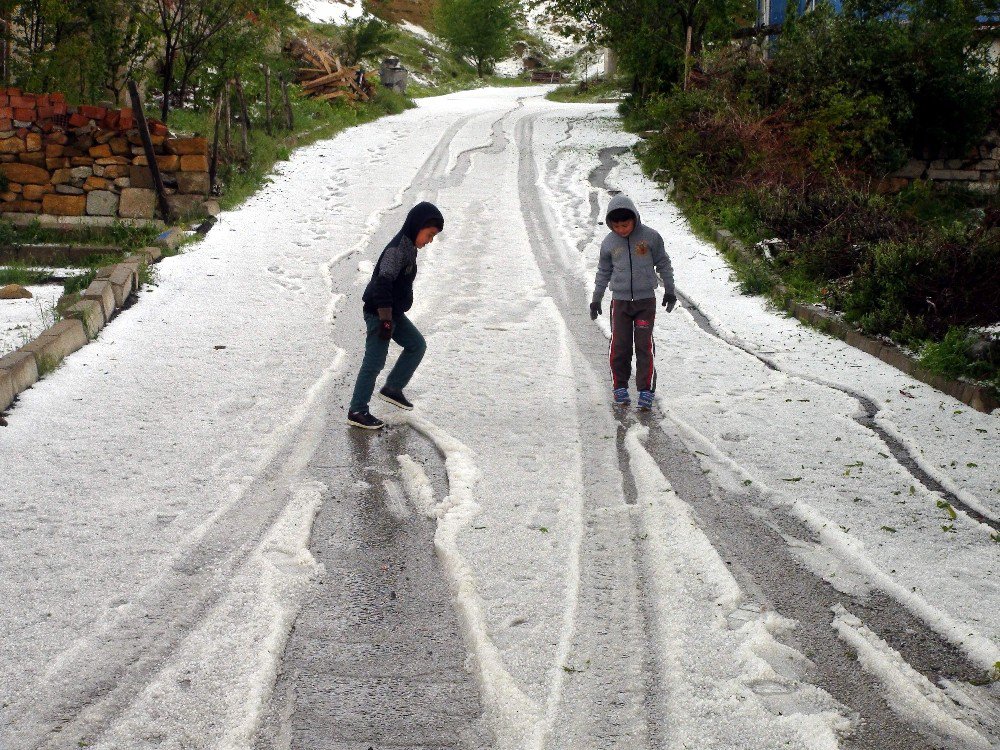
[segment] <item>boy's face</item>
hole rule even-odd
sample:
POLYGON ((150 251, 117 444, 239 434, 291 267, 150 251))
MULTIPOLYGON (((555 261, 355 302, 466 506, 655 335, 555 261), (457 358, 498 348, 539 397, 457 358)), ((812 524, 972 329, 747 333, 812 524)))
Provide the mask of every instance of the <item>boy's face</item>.
POLYGON ((430 226, 422 229, 418 232, 414 246, 419 249, 432 242, 434 238, 440 231, 437 227, 430 226))
POLYGON ((627 219, 618 221, 611 221, 610 224, 613 231, 618 235, 624 238, 629 236, 635 228, 635 219, 631 217, 627 219))

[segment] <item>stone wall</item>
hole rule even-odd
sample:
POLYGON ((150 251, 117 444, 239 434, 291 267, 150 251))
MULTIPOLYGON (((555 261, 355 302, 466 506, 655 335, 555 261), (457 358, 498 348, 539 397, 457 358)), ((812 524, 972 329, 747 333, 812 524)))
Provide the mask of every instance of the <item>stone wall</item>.
POLYGON ((960 186, 967 189, 990 193, 1000 193, 1000 133, 993 131, 963 159, 911 159, 902 169, 891 175, 883 184, 886 189, 892 191, 901 189, 916 180, 932 181, 936 187, 960 186))
MULTIPOLYGON (((99 106, 69 105, 62 94, 25 94, 14 88, 0 90, 0 215, 36 215, 114 217, 125 219, 152 219, 158 210, 152 177, 131 108, 111 109, 99 106)), ((200 213, 209 188, 207 139, 201 138, 172 138, 165 124, 150 119, 149 127, 156 157, 173 211, 182 215, 200 213)))

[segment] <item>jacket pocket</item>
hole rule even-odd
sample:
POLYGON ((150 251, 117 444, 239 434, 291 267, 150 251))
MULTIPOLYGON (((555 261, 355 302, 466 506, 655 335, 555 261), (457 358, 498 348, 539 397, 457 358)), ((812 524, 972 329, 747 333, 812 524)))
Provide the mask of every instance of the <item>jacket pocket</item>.
POLYGON ((637 260, 637 266, 635 269, 635 278, 636 286, 644 288, 655 289, 658 284, 655 266, 651 259, 647 256, 637 260))

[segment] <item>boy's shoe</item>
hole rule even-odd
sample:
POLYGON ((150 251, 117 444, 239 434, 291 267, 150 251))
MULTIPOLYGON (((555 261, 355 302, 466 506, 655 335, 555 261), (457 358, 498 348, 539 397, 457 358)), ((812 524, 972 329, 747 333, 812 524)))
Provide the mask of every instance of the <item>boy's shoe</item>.
POLYGON ((373 416, 368 412, 348 412, 348 424, 364 429, 373 430, 377 430, 383 428, 385 423, 381 420, 373 416))
POLYGON ((628 405, 630 402, 630 395, 627 387, 621 387, 613 390, 614 403, 618 405, 628 405))
POLYGON ((646 411, 651 410, 654 399, 654 393, 651 391, 640 391, 638 397, 637 408, 646 411))
POLYGON ((403 392, 386 388, 382 388, 379 392, 379 397, 384 400, 396 406, 405 410, 413 410, 413 404, 404 396, 403 392))

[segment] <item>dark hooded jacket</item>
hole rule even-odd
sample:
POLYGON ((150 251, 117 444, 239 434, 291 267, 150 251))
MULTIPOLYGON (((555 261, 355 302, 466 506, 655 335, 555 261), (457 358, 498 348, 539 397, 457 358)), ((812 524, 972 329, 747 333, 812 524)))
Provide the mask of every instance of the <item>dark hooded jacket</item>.
POLYGON ((372 277, 363 295, 364 311, 376 315, 379 308, 392 308, 394 316, 404 313, 411 308, 413 301, 413 283, 417 270, 417 250, 415 243, 418 234, 424 227, 433 226, 443 231, 443 216, 436 206, 428 202, 421 202, 410 210, 401 230, 384 248, 374 269, 372 277))

